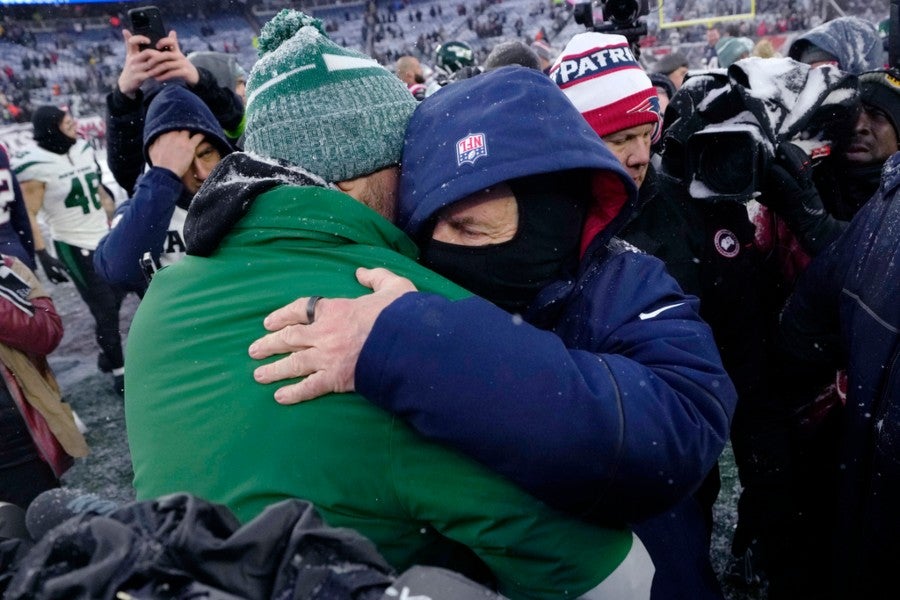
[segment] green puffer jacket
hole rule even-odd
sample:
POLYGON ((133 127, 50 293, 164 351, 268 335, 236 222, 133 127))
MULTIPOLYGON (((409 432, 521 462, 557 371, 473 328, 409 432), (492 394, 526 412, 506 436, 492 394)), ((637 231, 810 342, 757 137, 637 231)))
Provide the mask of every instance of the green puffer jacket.
MULTIPOLYGON (((311 500, 329 525, 354 528, 369 538, 398 570, 416 564, 440 562, 463 546, 471 548, 495 574, 501 592, 512 598, 574 597, 594 589, 622 563, 633 565, 634 548, 642 547, 627 530, 601 529, 560 515, 482 467, 448 449, 425 441, 400 421, 355 394, 337 394, 295 406, 281 406, 272 399, 278 384, 258 385, 251 374, 258 363, 248 357, 248 344, 265 333, 261 323, 269 312, 301 296, 355 297, 369 292, 354 279, 357 266, 385 267, 412 280, 419 289, 459 299, 468 293, 415 263, 416 246, 389 222, 343 193, 320 187, 279 186, 257 197, 245 214, 209 257, 189 256, 156 275, 133 320, 128 340, 126 414, 138 499, 183 491, 229 506, 243 522, 253 518, 268 505, 292 496, 311 500)), ((653 576, 645 563, 636 577, 653 576)))

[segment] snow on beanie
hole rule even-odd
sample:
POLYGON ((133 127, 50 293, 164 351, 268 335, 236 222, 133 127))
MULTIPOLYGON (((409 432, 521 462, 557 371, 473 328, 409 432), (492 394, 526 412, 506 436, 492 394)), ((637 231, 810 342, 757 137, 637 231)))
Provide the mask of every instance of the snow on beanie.
POLYGON ((259 40, 259 59, 252 68, 247 85, 246 124, 244 148, 247 152, 299 166, 331 182, 353 179, 400 162, 405 129, 417 102, 399 79, 369 56, 339 46, 326 37, 322 22, 299 11, 284 9, 263 27, 259 40))
POLYGON ((601 136, 648 123, 656 125, 653 137, 655 141, 659 134, 660 113, 657 92, 649 77, 637 62, 625 37, 621 35, 587 32, 573 37, 550 69, 550 76, 578 109, 594 130, 601 136))
POLYGON ((885 112, 891 121, 896 135, 900 138, 900 72, 894 69, 862 73, 859 78, 860 99, 862 103, 873 106, 885 112))

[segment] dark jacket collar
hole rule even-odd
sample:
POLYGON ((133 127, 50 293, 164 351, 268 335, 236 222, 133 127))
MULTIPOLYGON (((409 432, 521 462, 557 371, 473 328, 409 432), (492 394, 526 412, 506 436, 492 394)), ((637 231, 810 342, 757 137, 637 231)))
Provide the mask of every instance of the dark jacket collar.
POLYGON ((223 238, 248 211, 254 200, 260 195, 279 185, 314 186, 327 187, 326 182, 320 178, 304 171, 274 162, 270 162, 238 151, 223 158, 210 175, 191 203, 184 227, 184 238, 190 255, 209 256, 216 249, 223 238))

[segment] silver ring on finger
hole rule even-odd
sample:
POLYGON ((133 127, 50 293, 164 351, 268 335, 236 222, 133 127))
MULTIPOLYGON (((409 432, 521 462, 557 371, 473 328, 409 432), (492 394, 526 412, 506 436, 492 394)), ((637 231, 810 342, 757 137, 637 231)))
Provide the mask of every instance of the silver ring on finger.
POLYGON ((306 307, 307 324, 313 324, 315 320, 315 312, 316 304, 323 298, 320 296, 311 296, 308 300, 306 307))

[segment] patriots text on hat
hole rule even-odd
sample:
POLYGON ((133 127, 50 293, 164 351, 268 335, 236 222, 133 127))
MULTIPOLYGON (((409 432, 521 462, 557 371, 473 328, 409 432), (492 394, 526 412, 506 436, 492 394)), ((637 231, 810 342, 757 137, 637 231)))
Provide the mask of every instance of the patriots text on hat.
POLYGON ((586 31, 572 38, 550 71, 551 78, 562 90, 600 137, 644 124, 651 124, 655 126, 653 137, 658 135, 660 116, 657 92, 649 77, 636 60, 625 37, 621 35, 586 31))
POLYGON ((558 85, 563 88, 585 77, 594 77, 618 69, 639 66, 628 44, 624 41, 623 45, 594 49, 581 56, 566 56, 551 71, 551 76, 558 85))

